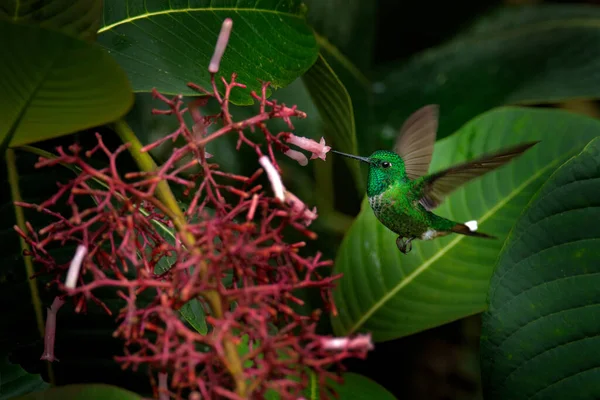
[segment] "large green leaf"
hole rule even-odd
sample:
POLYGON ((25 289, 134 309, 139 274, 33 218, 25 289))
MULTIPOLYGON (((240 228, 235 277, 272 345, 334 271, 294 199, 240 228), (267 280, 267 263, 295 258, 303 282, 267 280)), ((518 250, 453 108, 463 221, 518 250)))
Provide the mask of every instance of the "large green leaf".
POLYGON ((537 193, 513 229, 500 256, 490 284, 489 309, 484 315, 481 345, 483 384, 486 399, 600 399, 600 322, 597 317, 600 307, 600 200, 598 196, 600 185, 600 139, 594 139, 582 152, 561 166, 537 193))
POLYGON ((102 0, 46 0, 42 2, 37 1, 5 0, 0 5, 0 18, 5 18, 14 21, 21 21, 40 24, 40 26, 47 28, 55 28, 67 33, 86 39, 94 39, 97 31, 100 26, 100 21, 102 14, 102 0))
POLYGON ((141 400, 142 397, 130 391, 114 386, 102 384, 74 384, 65 386, 52 388, 42 392, 33 393, 23 396, 15 398, 15 400, 113 400, 141 400))
POLYGON ((0 48, 0 77, 0 107, 2 114, 0 121, 0 147, 8 145, 17 146, 56 137, 103 124, 117 119, 126 113, 134 100, 126 76, 116 63, 101 47, 55 31, 0 19, 0 35, 3 39, 3 44, 0 48))
POLYGON ((502 9, 483 19, 473 27, 448 43, 421 53, 398 65, 386 67, 378 73, 381 77, 376 86, 379 93, 375 101, 374 132, 383 132, 384 136, 380 144, 372 137, 370 150, 391 144, 395 131, 410 114, 423 105, 432 103, 441 105, 439 139, 447 136, 473 117, 495 106, 513 104, 555 102, 572 98, 595 98, 600 96, 600 71, 597 66, 600 59, 600 8, 596 6, 578 5, 535 5, 502 9))
POLYGON ((592 138, 600 134, 600 121, 557 110, 517 108, 510 107, 496 109, 475 118, 453 135, 436 143, 430 171, 436 171, 482 154, 519 143, 541 140, 539 144, 525 154, 506 165, 458 189, 436 210, 437 214, 462 222, 474 219, 479 221, 481 231, 497 236, 498 240, 486 240, 458 235, 451 235, 430 241, 415 241, 411 252, 406 255, 399 252, 395 243, 396 236, 376 220, 367 202, 363 202, 363 208, 342 243, 335 264, 335 272, 344 274, 334 292, 334 298, 340 315, 333 319, 334 330, 339 336, 361 331, 372 331, 374 340, 381 341, 397 338, 440 325, 484 310, 487 289, 493 266, 504 239, 524 206, 553 170, 592 138))
POLYGON ((22 395, 47 389, 48 385, 38 374, 31 374, 24 370, 18 365, 11 363, 6 355, 2 354, 0 357, 0 400, 7 400, 22 395))
MULTIPOLYGON (((356 134, 354 122, 354 115, 352 101, 345 87, 322 55, 319 55, 318 59, 302 78, 324 122, 326 135, 332 139, 332 145, 340 151, 356 155, 357 149, 356 134)), ((361 188, 363 181, 359 164, 348 158, 346 162, 356 181, 361 188)))
MULTIPOLYGON (((300 0, 246 0, 242 2, 229 0, 199 0, 181 1, 105 0, 103 27, 99 31, 99 41, 119 62, 128 73, 135 91, 150 91, 155 87, 163 93, 178 94, 199 94, 185 86, 190 80, 205 87, 210 87, 209 64, 224 18, 233 19, 233 27, 228 46, 222 60, 219 75, 228 79, 233 72, 238 74, 238 81, 257 91, 261 88, 259 80, 269 81, 276 87, 285 86, 303 74, 315 62, 318 51, 314 35, 304 18, 305 10, 300 0)), ((233 91, 231 99, 235 104, 252 104, 248 91, 238 90, 233 91)))

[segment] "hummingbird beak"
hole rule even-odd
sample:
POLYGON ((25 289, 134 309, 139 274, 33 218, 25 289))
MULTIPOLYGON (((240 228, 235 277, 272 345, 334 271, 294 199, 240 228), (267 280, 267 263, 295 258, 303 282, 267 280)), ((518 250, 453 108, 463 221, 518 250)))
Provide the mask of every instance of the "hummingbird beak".
POLYGON ((363 157, 345 153, 339 152, 340 151, 331 150, 331 152, 341 155, 346 157, 355 159, 359 160, 368 164, 370 164, 370 158, 366 157, 363 157))

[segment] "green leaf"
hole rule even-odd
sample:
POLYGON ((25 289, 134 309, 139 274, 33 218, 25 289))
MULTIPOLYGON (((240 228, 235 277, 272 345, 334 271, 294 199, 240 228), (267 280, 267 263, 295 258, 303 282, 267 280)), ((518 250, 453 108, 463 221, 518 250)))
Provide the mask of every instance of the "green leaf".
POLYGON ((364 376, 354 373, 345 373, 343 376, 344 380, 343 384, 332 383, 332 386, 339 395, 339 400, 368 400, 372 399, 383 400, 394 400, 397 398, 376 382, 364 376))
POLYGON ((334 299, 340 315, 332 320, 336 335, 345 335, 361 331, 371 331, 375 341, 390 340, 444 324, 484 310, 487 289, 493 266, 504 239, 523 208, 552 171, 594 137, 600 135, 600 121, 558 110, 507 107, 493 110, 472 120, 453 135, 436 143, 430 173, 480 155, 519 143, 541 140, 536 146, 508 164, 458 189, 436 210, 436 214, 461 222, 476 219, 482 232, 497 236, 498 240, 487 240, 455 234, 429 241, 414 240, 412 250, 407 256, 398 251, 395 242, 397 236, 381 224, 375 217, 366 200, 359 215, 342 242, 335 264, 334 272, 344 274, 334 291, 334 299))
POLYGON ((568 398, 593 399, 600 397, 600 325, 597 318, 600 307, 598 292, 600 284, 600 201, 598 195, 600 176, 600 138, 590 142, 582 152, 565 163, 556 171, 535 196, 514 227, 500 256, 490 284, 489 310, 484 314, 481 343, 485 399, 564 399, 568 398))
POLYGON ((16 0, 5 0, 0 7, 0 18, 10 19, 14 22, 23 22, 36 23, 45 28, 54 29, 58 29, 63 32, 85 39, 94 40, 99 27, 102 14, 102 0, 46 0, 43 2, 39 2, 16 0))
POLYGON ((11 363, 6 355, 0 358, 0 400, 6 400, 26 394, 43 390, 47 388, 48 384, 44 382, 40 375, 28 373, 19 366, 11 363))
MULTIPOLYGON (((104 15, 104 25, 99 31, 99 41, 119 62, 128 73, 135 91, 150 91, 156 87, 161 93, 170 94, 199 95, 186 86, 190 80, 206 88, 210 88, 210 77, 208 67, 224 19, 230 17, 234 22, 228 46, 223 56, 218 75, 228 79, 233 72, 238 74, 238 81, 259 92, 260 86, 259 80, 272 82, 274 88, 286 86, 304 73, 316 60, 318 50, 314 35, 304 18, 304 8, 299 0, 280 1, 276 0, 248 0, 241 2, 227 0, 155 1, 150 3, 142 0, 105 0, 104 15)), ((249 90, 233 90, 231 99, 234 104, 253 104, 249 90)))
MULTIPOLYGON (((205 335, 208 331, 204 311, 200 302, 197 298, 192 298, 179 309, 178 311, 181 317, 186 321, 198 332, 205 335)), ((158 233, 174 247, 176 238, 173 229, 158 221, 154 220, 152 221, 156 228, 158 233)), ((176 254, 172 256, 162 258, 157 264, 155 268, 155 273, 163 273, 169 270, 172 266, 176 258, 176 254)), ((146 211, 142 210, 145 215, 149 215, 146 211)))
POLYGON ((380 94, 375 99, 374 111, 376 124, 371 132, 384 133, 381 144, 372 139, 373 150, 379 147, 389 147, 397 130, 408 116, 421 106, 431 103, 440 104, 440 124, 438 138, 448 136, 473 117, 495 106, 555 102, 576 98, 596 98, 600 96, 600 71, 597 66, 600 55, 600 8, 589 5, 544 5, 508 7, 493 13, 450 42, 418 54, 399 65, 387 66, 378 72, 380 79, 376 86, 380 94))
POLYGON ((134 100, 126 77, 114 60, 99 46, 79 40, 64 34, 34 26, 22 25, 0 19, 0 37, 5 38, 0 49, 0 77, 0 107, 3 113, 0 123, 0 148, 7 145, 18 146, 56 137, 103 124, 117 119, 126 113, 134 100))
MULTIPOLYGON (((302 78, 326 126, 325 132, 337 150, 352 154, 357 154, 357 148, 352 101, 344 86, 321 54, 315 63, 302 78)), ((345 160, 359 187, 363 181, 359 164, 354 160, 347 158, 345 160)))
MULTIPOLYGON (((324 120, 324 128, 327 139, 333 138, 333 144, 337 150, 356 154, 359 150, 343 150, 337 146, 337 140, 346 131, 345 136, 352 135, 354 147, 362 149, 361 136, 364 140, 366 135, 360 135, 356 132, 368 132, 371 125, 372 109, 372 95, 371 84, 360 69, 343 53, 325 38, 317 35, 317 40, 320 50, 321 65, 317 62, 311 71, 303 76, 303 80, 308 89, 324 120)), ((365 182, 360 173, 362 167, 344 158, 344 162, 361 196, 365 191, 365 182)), ((345 188, 346 196, 353 196, 345 188)), ((336 182, 341 186, 344 182, 337 180, 336 182)))
POLYGON ((102 384, 74 384, 64 386, 51 388, 43 392, 33 393, 16 398, 15 400, 112 400, 141 400, 142 397, 130 391, 114 386, 102 384))

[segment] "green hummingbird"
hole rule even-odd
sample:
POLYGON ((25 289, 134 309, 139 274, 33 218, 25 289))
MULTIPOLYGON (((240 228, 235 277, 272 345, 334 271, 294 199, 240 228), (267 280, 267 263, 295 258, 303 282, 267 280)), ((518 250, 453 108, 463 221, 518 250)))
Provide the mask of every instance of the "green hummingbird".
POLYGON ((461 223, 436 215, 432 211, 442 203, 447 195, 468 182, 505 164, 538 143, 538 141, 522 144, 429 174, 428 171, 433 152, 438 125, 439 107, 435 105, 427 105, 414 112, 402 125, 392 151, 380 150, 374 152, 368 157, 363 157, 332 150, 333 153, 359 160, 368 164, 367 196, 371 207, 377 219, 385 226, 399 236, 396 241, 397 248, 406 255, 412 250, 412 240, 430 240, 453 233, 476 237, 491 239, 496 237, 477 231, 477 220, 461 223))

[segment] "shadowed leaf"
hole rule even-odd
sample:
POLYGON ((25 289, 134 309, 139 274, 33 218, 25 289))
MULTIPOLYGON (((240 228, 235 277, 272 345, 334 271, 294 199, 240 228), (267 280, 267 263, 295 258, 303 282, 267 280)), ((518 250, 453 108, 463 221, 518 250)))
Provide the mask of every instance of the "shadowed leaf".
POLYGON ((333 387, 339 395, 339 400, 368 400, 372 399, 383 400, 394 400, 397 398, 394 396, 383 387, 374 381, 364 376, 354 373, 346 373, 343 375, 344 381, 343 385, 333 384, 333 387))
POLYGON ((0 18, 8 19, 14 22, 23 22, 36 23, 45 28, 58 29, 63 32, 79 37, 83 39, 94 40, 99 27, 102 14, 103 0, 56 0, 34 1, 12 0, 4 0, 0 5, 0 18))
POLYGON ((558 102, 574 98, 600 98, 600 7, 589 5, 565 5, 547 4, 503 8, 478 21, 474 26, 447 43, 420 53, 404 62, 383 67, 377 74, 382 77, 376 85, 377 91, 374 110, 376 125, 372 127, 371 149, 390 146, 395 131, 410 114, 423 105, 432 103, 441 105, 439 138, 446 137, 476 115, 499 105, 558 102))
POLYGON ((114 386, 102 384, 75 384, 59 387, 55 387, 42 392, 34 393, 16 398, 15 400, 114 400, 141 400, 142 397, 130 391, 114 386))
MULTIPOLYGON (((332 139, 331 145, 337 150, 352 154, 357 154, 356 135, 352 102, 344 86, 322 55, 319 56, 316 62, 302 78, 325 125, 325 134, 332 139)), ((353 174, 356 182, 361 188, 363 180, 359 164, 351 159, 345 159, 349 169, 353 174)))
POLYGON ((0 49, 0 77, 0 108, 3 114, 0 120, 0 145, 18 146, 61 136, 116 120, 127 112, 134 100, 126 76, 113 59, 100 47, 57 32, 38 27, 13 23, 6 20, 0 20, 0 37, 5 38, 0 49))
POLYGON ((19 365, 12 364, 6 355, 0 358, 0 400, 5 400, 12 399, 19 396, 47 389, 49 385, 45 382, 43 380, 40 375, 35 374, 31 374, 22 369, 19 365))
POLYGON ((600 284, 600 202, 598 195, 600 176, 600 139, 596 138, 585 147, 582 152, 565 163, 555 172, 534 197, 514 227, 499 258, 490 284, 489 309, 484 313, 481 344, 484 393, 486 399, 591 399, 600 397, 600 361, 597 356, 600 351, 600 327, 597 316, 600 306, 598 291, 600 284))

